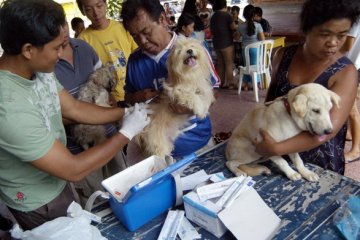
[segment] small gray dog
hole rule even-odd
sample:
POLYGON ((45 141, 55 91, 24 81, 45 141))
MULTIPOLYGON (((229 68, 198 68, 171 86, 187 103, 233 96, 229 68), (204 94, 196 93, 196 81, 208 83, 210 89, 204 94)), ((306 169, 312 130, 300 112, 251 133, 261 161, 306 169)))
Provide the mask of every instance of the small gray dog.
MULTIPOLYGON (((111 107, 109 99, 110 93, 117 83, 117 79, 114 72, 108 67, 103 67, 98 69, 93 73, 90 76, 87 82, 80 90, 78 99, 85 102, 94 103, 97 105, 105 107, 111 107)), ((104 125, 96 125, 76 124, 73 129, 73 135, 77 143, 85 149, 98 144, 106 140, 106 130, 104 125)))

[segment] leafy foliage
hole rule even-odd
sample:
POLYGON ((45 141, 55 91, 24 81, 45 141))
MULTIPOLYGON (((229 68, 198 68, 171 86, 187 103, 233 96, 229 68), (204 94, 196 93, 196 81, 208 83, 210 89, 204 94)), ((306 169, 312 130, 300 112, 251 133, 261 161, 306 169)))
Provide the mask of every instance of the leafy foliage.
POLYGON ((107 4, 108 14, 111 18, 117 19, 119 20, 120 19, 120 15, 122 7, 122 4, 123 0, 107 0, 107 4))

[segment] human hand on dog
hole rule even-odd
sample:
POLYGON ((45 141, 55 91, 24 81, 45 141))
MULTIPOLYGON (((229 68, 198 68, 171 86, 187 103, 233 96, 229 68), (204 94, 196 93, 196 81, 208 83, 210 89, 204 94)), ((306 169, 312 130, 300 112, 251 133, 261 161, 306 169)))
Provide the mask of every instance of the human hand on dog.
POLYGON ((277 142, 273 139, 269 133, 262 129, 261 130, 260 128, 259 133, 262 139, 254 139, 252 142, 254 146, 255 144, 255 151, 261 155, 261 156, 266 157, 276 156, 280 154, 277 153, 277 142))
POLYGON ((145 127, 149 124, 150 120, 148 116, 147 110, 148 110, 146 104, 140 104, 136 103, 133 108, 128 109, 125 113, 124 118, 123 116, 122 126, 119 132, 123 135, 130 140, 136 135, 140 133, 143 129, 145 127))

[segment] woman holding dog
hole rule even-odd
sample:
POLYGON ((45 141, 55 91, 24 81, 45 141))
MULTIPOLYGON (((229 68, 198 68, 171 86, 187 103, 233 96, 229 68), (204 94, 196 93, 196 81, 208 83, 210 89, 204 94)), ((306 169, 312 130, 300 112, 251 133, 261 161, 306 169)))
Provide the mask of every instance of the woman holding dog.
POLYGON ((262 142, 254 142, 258 153, 264 156, 284 155, 298 151, 304 161, 313 163, 342 174, 344 173, 344 150, 346 130, 346 121, 356 96, 357 84, 357 73, 356 69, 349 59, 343 56, 339 50, 345 42, 347 34, 360 15, 359 1, 345 0, 306 0, 303 6, 301 14, 301 29, 306 37, 303 44, 290 46, 279 50, 275 53, 272 64, 273 68, 271 84, 265 101, 270 101, 280 96, 286 95, 289 90, 299 85, 312 82, 321 84, 341 96, 340 108, 332 107, 331 116, 334 131, 329 135, 319 137, 304 132, 294 137, 277 143, 265 130, 261 132, 263 138, 262 142))

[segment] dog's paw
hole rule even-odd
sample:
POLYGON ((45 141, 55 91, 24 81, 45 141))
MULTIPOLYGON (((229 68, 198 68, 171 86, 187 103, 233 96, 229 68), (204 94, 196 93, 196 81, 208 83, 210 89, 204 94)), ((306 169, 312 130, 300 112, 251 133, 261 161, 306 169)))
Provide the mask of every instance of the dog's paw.
POLYGON ((268 176, 271 175, 271 170, 269 168, 265 167, 263 170, 263 174, 268 175, 268 176))
POLYGON ((243 171, 238 168, 239 164, 235 161, 227 161, 226 164, 227 168, 236 176, 243 176, 247 177, 247 174, 243 171))
POLYGON ((233 171, 234 175, 238 177, 241 176, 247 177, 248 175, 244 172, 240 170, 235 170, 237 171, 233 171))
POLYGON ((309 170, 307 173, 302 175, 306 180, 313 182, 319 181, 319 176, 314 172, 309 170))
POLYGON ((295 171, 289 174, 287 174, 287 176, 289 179, 294 181, 302 179, 302 176, 297 172, 295 171))

